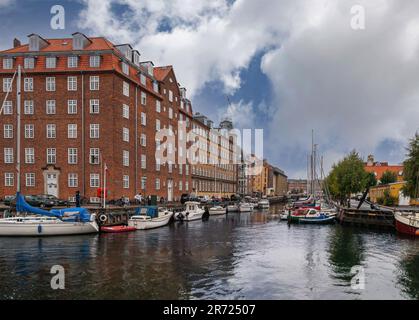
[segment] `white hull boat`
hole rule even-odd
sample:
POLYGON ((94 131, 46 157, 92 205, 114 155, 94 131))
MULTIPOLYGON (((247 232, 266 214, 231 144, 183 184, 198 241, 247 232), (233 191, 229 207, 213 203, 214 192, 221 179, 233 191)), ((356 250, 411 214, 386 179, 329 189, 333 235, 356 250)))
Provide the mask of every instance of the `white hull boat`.
POLYGON ((202 218, 205 212, 205 210, 199 207, 200 203, 196 202, 187 202, 185 203, 186 207, 186 210, 175 214, 175 219, 179 221, 187 221, 202 220, 202 218))
POLYGON ((239 212, 239 207, 236 205, 228 205, 227 208, 227 212, 239 212))
POLYGON ((239 208, 239 212, 252 212, 253 210, 253 205, 248 203, 244 203, 240 204, 239 208))
POLYGON ((227 211, 226 212, 226 208, 220 206, 216 206, 209 209, 209 214, 212 215, 225 215, 227 211))
POLYGON ((260 201, 259 200, 258 207, 261 209, 269 209, 270 205, 268 200, 264 199, 260 201))
POLYGON ((0 222, 0 236, 48 236, 75 235, 95 233, 99 232, 99 227, 96 222, 93 214, 92 217, 92 221, 88 222, 66 222, 56 218, 50 217, 20 217, 1 219, 0 222))
POLYGON ((159 210, 158 215, 157 217, 152 217, 148 215, 135 215, 130 218, 128 222, 128 226, 133 227, 134 227, 138 230, 144 230, 157 228, 165 226, 169 223, 173 215, 173 212, 165 210, 159 210))

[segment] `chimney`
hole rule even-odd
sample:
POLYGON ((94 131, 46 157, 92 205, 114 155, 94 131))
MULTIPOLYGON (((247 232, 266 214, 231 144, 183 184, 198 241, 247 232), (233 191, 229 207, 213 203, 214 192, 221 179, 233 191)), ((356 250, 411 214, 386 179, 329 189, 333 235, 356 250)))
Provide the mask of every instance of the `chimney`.
POLYGON ((19 39, 15 38, 13 41, 13 48, 17 48, 17 47, 21 46, 21 43, 19 39))

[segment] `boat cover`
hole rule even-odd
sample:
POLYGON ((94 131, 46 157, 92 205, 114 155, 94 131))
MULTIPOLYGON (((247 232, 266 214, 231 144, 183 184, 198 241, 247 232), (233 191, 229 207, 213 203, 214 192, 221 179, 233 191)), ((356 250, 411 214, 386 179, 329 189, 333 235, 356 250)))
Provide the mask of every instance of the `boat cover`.
POLYGON ((152 218, 158 217, 158 207, 156 206, 142 206, 135 209, 135 215, 146 215, 151 217, 152 218))

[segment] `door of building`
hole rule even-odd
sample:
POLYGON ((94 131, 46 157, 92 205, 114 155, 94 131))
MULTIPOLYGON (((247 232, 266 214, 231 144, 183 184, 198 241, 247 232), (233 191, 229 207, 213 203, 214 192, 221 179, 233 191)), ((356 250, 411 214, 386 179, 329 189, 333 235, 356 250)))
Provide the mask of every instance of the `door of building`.
POLYGON ((58 197, 58 177, 56 173, 47 173, 46 176, 46 194, 51 195, 58 197))
POLYGON ((168 194, 167 198, 168 202, 172 202, 173 200, 173 180, 169 179, 167 182, 167 186, 168 194))

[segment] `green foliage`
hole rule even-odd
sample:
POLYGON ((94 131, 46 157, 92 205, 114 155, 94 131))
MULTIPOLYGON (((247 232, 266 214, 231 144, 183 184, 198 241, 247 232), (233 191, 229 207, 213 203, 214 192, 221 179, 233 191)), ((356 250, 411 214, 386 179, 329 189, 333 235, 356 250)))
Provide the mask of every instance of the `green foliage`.
POLYGON ((326 179, 326 183, 332 196, 337 199, 342 203, 348 199, 351 194, 363 191, 368 187, 375 186, 377 182, 374 175, 365 171, 364 168, 364 163, 357 152, 354 150, 337 164, 333 166, 332 170, 326 179))
POLYGON ((419 197, 419 133, 416 133, 414 138, 411 139, 409 144, 407 158, 404 162, 404 176, 406 183, 403 189, 404 195, 413 198, 419 197))
POLYGON ((378 198, 377 200, 378 204, 386 206, 393 206, 397 204, 398 200, 398 199, 391 196, 389 190, 385 190, 384 193, 383 197, 378 198))
POLYGON ((397 182, 397 174, 393 172, 389 171, 385 171, 382 176, 380 180, 380 184, 383 185, 397 182))

